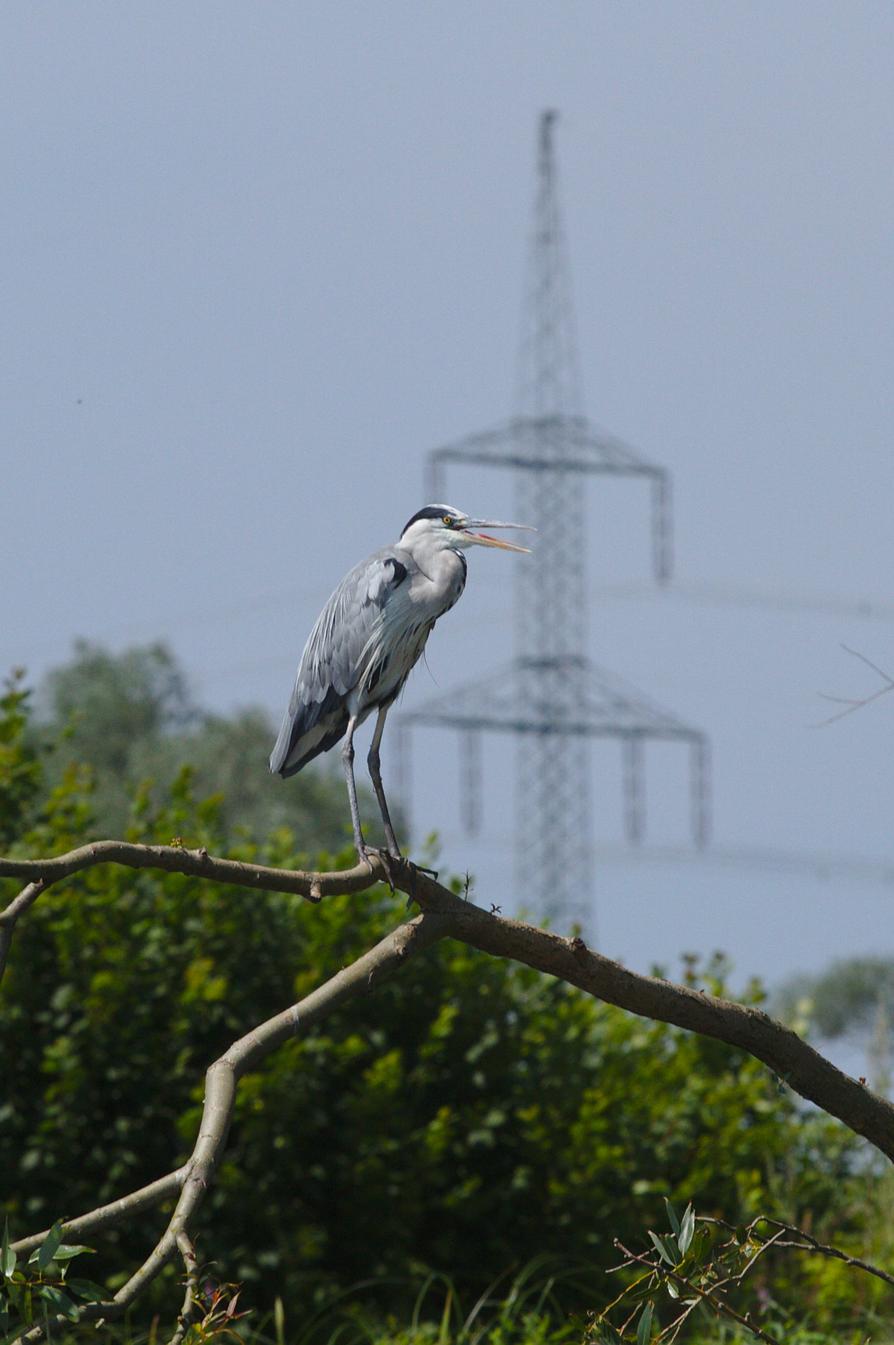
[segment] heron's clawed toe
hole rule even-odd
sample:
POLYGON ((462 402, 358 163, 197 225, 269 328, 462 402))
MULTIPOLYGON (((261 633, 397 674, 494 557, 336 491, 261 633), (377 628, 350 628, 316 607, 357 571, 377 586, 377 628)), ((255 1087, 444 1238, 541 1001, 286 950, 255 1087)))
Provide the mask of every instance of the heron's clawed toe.
POLYGON ((370 868, 372 872, 375 872, 378 855, 377 849, 363 844, 357 844, 356 848, 359 863, 366 863, 370 868))
POLYGON ((388 884, 391 891, 394 892, 395 888, 393 877, 392 861, 397 857, 392 856, 386 851, 376 847, 364 845, 358 848, 358 856, 362 862, 367 862, 374 871, 379 865, 384 870, 385 880, 388 884))

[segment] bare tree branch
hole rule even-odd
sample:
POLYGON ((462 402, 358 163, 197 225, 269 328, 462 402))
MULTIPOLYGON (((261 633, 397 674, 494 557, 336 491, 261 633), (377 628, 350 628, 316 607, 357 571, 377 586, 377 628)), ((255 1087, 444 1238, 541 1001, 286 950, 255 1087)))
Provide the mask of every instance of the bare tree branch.
MULTIPOLYGON (((83 1215, 65 1222, 64 1230, 67 1237, 80 1237, 103 1231, 167 1200, 181 1190, 188 1171, 188 1165, 184 1165, 139 1189, 83 1215)), ((29 1253, 42 1244, 51 1230, 45 1229, 13 1243, 13 1249, 20 1253, 29 1253)))
MULTIPOLYGON (((801 1228, 768 1216, 759 1215, 745 1227, 745 1235, 752 1236, 759 1225, 765 1224, 776 1231, 768 1241, 761 1245, 760 1252, 771 1245, 811 1252, 832 1259, 836 1259, 876 1277, 894 1287, 894 1275, 874 1264, 850 1255, 831 1245, 822 1243, 801 1228)), ((725 1219, 714 1216, 699 1216, 697 1221, 723 1228, 735 1235, 737 1229, 725 1219)))
POLYGON ((326 873, 282 869, 210 856, 204 848, 193 850, 175 845, 144 845, 119 841, 106 840, 88 844, 57 857, 34 860, 0 858, 0 877, 23 877, 49 883, 100 864, 113 863, 136 869, 151 868, 214 879, 227 884, 273 891, 295 893, 315 902, 325 895, 355 892, 364 889, 384 873, 380 862, 359 863, 353 869, 326 873))
MULTIPOLYGON (((569 982, 597 998, 644 1017, 658 1020, 726 1042, 761 1060, 792 1089, 844 1123, 894 1161, 894 1105, 836 1067, 790 1029, 757 1008, 738 1004, 660 979, 638 974, 587 948, 582 939, 564 937, 529 925, 492 915, 460 899, 419 872, 416 876, 416 899, 423 909, 437 909, 454 916, 452 936, 497 956, 508 957, 569 982)), ((401 890, 407 891, 403 872, 394 879, 401 890)))
POLYGON ((194 1318, 197 1305, 198 1283, 198 1263, 194 1245, 187 1232, 183 1229, 177 1237, 177 1245, 183 1259, 185 1272, 185 1292, 176 1328, 168 1345, 181 1345, 194 1318))
POLYGON ((361 863, 349 870, 321 873, 282 869, 213 857, 204 849, 191 850, 178 846, 152 846, 108 840, 92 843, 51 859, 21 860, 0 857, 0 877, 29 878, 28 886, 0 913, 0 980, 5 970, 15 924, 20 916, 50 885, 94 866, 111 863, 136 869, 150 868, 210 879, 242 887, 295 894, 315 903, 325 896, 358 892, 389 876, 379 864, 361 863))
POLYGON ((867 665, 883 679, 886 684, 867 697, 861 698, 853 698, 836 696, 825 693, 819 693, 822 698, 833 703, 844 705, 846 708, 831 716, 820 723, 817 727, 825 727, 868 705, 877 700, 894 689, 894 680, 878 666, 860 652, 842 643, 842 649, 867 665))

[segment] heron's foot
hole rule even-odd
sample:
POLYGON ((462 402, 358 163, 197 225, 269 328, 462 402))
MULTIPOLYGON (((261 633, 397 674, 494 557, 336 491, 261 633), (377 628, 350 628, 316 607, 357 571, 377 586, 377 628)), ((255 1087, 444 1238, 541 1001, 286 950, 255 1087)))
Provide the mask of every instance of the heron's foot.
POLYGON ((401 857, 390 855, 388 851, 364 844, 357 846, 358 856, 361 862, 365 861, 373 868, 377 867, 377 862, 384 870, 386 880, 393 894, 395 889, 393 867, 393 861, 401 857))

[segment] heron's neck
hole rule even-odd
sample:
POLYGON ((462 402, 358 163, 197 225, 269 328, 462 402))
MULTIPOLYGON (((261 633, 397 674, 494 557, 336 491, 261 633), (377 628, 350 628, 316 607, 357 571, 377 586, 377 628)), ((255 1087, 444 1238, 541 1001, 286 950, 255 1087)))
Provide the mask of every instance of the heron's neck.
POLYGON ((421 542, 408 549, 422 574, 437 586, 450 584, 459 574, 466 575, 466 561, 460 549, 450 546, 426 544, 421 542))

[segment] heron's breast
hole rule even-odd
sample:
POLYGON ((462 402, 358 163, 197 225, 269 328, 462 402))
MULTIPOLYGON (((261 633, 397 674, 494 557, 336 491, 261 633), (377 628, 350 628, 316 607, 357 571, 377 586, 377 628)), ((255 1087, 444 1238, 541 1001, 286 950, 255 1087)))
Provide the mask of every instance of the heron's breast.
POLYGON ((432 617, 435 619, 450 610, 456 603, 464 591, 467 575, 467 560, 461 551, 455 550, 448 553, 447 564, 447 574, 442 579, 430 601, 432 617))

